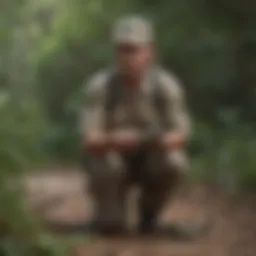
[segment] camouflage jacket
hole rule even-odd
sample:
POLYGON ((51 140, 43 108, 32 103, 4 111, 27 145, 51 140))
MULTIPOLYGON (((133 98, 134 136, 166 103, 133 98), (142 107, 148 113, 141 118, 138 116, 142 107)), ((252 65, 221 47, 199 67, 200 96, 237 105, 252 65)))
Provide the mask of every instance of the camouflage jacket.
POLYGON ((111 87, 113 70, 105 70, 96 74, 86 83, 84 93, 84 104, 81 110, 79 127, 82 134, 88 134, 113 129, 128 128, 130 127, 139 129, 143 132, 148 123, 152 123, 157 124, 165 130, 179 130, 188 136, 190 132, 190 120, 185 101, 184 91, 178 80, 171 74, 159 68, 148 72, 145 76, 138 90, 132 90, 123 84, 121 80, 117 81, 119 87, 111 87), (107 106, 111 93, 116 93, 118 100, 115 101, 110 112, 107 106), (161 100, 157 102, 155 98, 156 91, 161 94, 161 100), (152 73, 157 74, 157 78, 152 76, 152 73), (118 92, 110 91, 118 89, 118 92))

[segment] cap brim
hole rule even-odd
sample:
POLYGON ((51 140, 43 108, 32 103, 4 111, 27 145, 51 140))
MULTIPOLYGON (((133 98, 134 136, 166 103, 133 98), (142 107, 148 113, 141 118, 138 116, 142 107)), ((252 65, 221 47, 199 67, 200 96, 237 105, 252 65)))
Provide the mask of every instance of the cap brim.
POLYGON ((113 41, 114 41, 115 44, 125 44, 140 45, 147 44, 151 42, 152 41, 148 38, 144 38, 136 36, 124 36, 122 37, 115 37, 113 41))

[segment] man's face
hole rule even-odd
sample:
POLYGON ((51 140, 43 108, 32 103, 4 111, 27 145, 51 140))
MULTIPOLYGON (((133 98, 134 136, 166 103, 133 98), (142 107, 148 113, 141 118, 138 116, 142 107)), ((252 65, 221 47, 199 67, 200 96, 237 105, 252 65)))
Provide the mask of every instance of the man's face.
POLYGON ((116 58, 118 66, 123 73, 129 75, 139 75, 148 65, 152 55, 152 50, 150 45, 139 45, 125 44, 121 44, 116 47, 116 58))

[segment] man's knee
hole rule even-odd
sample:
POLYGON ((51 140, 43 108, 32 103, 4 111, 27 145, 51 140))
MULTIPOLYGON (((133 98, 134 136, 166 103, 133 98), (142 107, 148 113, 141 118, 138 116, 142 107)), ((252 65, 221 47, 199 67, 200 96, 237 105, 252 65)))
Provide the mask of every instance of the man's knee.
POLYGON ((182 174, 186 173, 189 167, 189 164, 188 159, 183 151, 171 151, 167 152, 163 152, 150 155, 148 159, 148 168, 151 170, 149 171, 158 174, 164 174, 168 175, 168 174, 176 172, 182 174))
POLYGON ((167 152, 165 153, 151 158, 150 161, 151 164, 148 169, 149 171, 149 177, 156 185, 159 184, 164 190, 164 187, 169 187, 179 183, 183 180, 185 179, 187 171, 189 167, 188 162, 188 160, 186 156, 183 152, 173 151, 171 152, 167 152))
POLYGON ((189 162, 187 157, 185 153, 181 151, 172 151, 167 153, 164 162, 165 168, 167 172, 171 174, 175 173, 180 176, 185 176, 189 168, 189 162))
POLYGON ((120 156, 119 154, 113 152, 108 154, 104 156, 101 156, 87 155, 84 161, 84 167, 86 171, 90 176, 105 177, 117 177, 123 174, 125 169, 125 165, 123 160, 120 156))
POLYGON ((110 154, 102 157, 94 156, 87 156, 85 168, 89 179, 89 190, 97 197, 101 197, 111 192, 114 193, 115 188, 120 187, 124 179, 126 171, 124 163, 121 157, 117 154, 110 154))

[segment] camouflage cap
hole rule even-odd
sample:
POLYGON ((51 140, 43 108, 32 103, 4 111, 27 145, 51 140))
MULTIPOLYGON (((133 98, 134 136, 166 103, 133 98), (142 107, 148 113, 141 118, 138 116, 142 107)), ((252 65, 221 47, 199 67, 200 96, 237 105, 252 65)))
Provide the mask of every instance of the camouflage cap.
POLYGON ((152 24, 147 20, 141 17, 137 16, 131 16, 129 17, 123 18, 117 21, 114 27, 113 34, 113 42, 116 44, 125 43, 138 44, 142 44, 149 43, 153 41, 153 31, 152 24))

